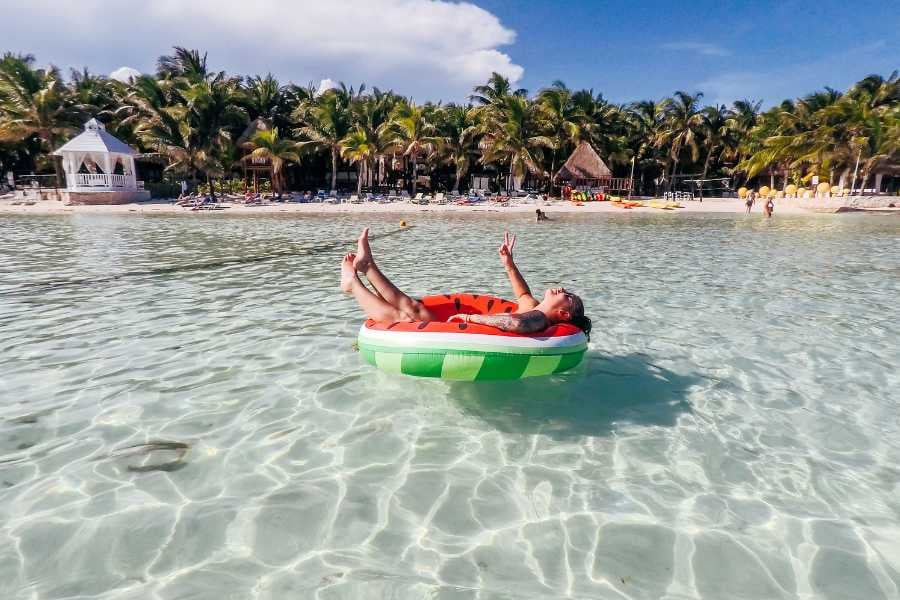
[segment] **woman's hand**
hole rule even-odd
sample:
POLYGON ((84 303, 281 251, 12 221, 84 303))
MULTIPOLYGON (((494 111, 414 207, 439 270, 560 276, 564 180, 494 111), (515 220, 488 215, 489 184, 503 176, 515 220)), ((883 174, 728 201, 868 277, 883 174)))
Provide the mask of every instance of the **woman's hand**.
POLYGON ((504 232, 504 240, 498 250, 501 261, 506 268, 514 265, 513 254, 513 250, 516 240, 516 235, 510 236, 509 232, 504 232))

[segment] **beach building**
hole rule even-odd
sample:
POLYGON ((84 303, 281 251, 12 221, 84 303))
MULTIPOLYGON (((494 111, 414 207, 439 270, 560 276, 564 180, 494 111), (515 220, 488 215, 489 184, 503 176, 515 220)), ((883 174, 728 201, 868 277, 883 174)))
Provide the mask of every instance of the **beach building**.
POLYGON ((630 192, 633 188, 633 179, 613 177, 612 172, 588 141, 581 141, 563 165, 553 177, 553 185, 562 186, 567 185, 574 189, 630 192))
POLYGON ((238 147, 242 148, 244 153, 240 161, 243 169, 243 179, 246 185, 255 193, 260 192, 260 181, 273 182, 273 166, 269 158, 251 156, 251 151, 245 146, 259 132, 272 130, 272 124, 263 118, 259 117, 249 123, 237 141, 238 147))
POLYGON ((85 123, 83 132, 55 151, 54 155, 60 157, 66 179, 66 188, 61 194, 62 200, 74 204, 119 204, 150 199, 150 194, 143 189, 143 182, 137 180, 134 157, 138 153, 126 144, 107 132, 103 124, 93 118, 85 123))
POLYGON ((841 172, 838 185, 842 188, 848 188, 853 184, 855 190, 861 190, 861 194, 884 194, 893 195, 900 192, 900 160, 885 158, 880 160, 872 167, 865 180, 862 179, 862 174, 858 174, 859 178, 854 181, 853 176, 853 171, 849 166, 841 172))

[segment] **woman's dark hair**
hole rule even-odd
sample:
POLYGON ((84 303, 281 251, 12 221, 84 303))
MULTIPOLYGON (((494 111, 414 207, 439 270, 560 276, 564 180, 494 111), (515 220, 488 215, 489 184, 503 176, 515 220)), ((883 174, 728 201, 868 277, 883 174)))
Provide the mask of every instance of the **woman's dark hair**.
POLYGON ((592 327, 592 323, 590 318, 582 314, 577 316, 573 316, 569 322, 579 328, 583 331, 585 335, 589 336, 592 327))
POLYGON ((591 319, 584 314, 584 305, 580 298, 576 296, 578 300, 574 307, 574 310, 571 315, 569 322, 582 330, 586 336, 589 336, 592 328, 592 324, 591 319))

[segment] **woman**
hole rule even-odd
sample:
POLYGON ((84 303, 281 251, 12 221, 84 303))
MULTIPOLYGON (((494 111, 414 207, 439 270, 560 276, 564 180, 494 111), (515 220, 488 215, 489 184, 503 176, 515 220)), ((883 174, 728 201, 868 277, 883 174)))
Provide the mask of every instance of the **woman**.
MULTIPOLYGON (((509 332, 528 334, 540 332, 557 323, 571 323, 589 334, 591 329, 591 320, 585 316, 583 302, 579 297, 562 288, 551 288, 546 291, 541 300, 535 298, 514 262, 512 252, 517 238, 506 233, 498 252, 507 273, 518 303, 517 311, 510 313, 478 315, 461 314, 452 316, 447 320, 487 325, 509 332)), ((341 266, 341 291, 352 294, 370 319, 383 322, 436 321, 435 316, 420 302, 408 296, 391 283, 380 270, 373 259, 368 240, 369 229, 365 228, 357 241, 357 253, 349 253, 343 258, 341 266), (371 291, 360 280, 358 273, 364 273, 375 291, 371 291)))

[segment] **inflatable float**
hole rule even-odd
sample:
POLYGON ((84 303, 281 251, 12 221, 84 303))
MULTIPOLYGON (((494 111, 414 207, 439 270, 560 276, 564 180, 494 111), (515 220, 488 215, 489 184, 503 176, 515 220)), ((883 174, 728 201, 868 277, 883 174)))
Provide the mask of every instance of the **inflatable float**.
POLYGON ((420 300, 439 320, 428 322, 406 322, 386 323, 367 320, 361 327, 358 338, 359 351, 366 361, 384 371, 422 377, 434 377, 452 380, 506 380, 548 375, 568 370, 580 363, 587 348, 587 338, 579 328, 567 323, 554 325, 541 332, 525 335, 507 332, 488 326, 471 323, 445 322, 454 314, 487 314, 510 313, 516 310, 517 304, 497 297, 473 294, 446 294, 425 297, 420 300))

